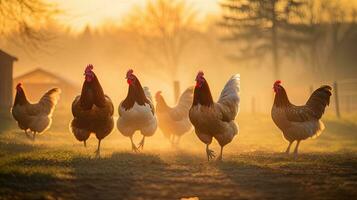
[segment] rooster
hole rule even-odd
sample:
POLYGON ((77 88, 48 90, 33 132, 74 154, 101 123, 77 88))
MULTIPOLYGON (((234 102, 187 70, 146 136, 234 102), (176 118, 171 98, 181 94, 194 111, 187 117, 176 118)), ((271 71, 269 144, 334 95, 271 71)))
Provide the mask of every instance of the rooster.
POLYGON ((208 161, 215 157, 214 151, 208 148, 212 141, 212 137, 216 139, 221 147, 220 154, 217 159, 218 161, 222 161, 223 147, 232 141, 234 137, 238 132, 238 127, 234 121, 239 111, 239 107, 240 99, 239 95, 240 85, 240 75, 238 74, 231 77, 224 87, 220 95, 218 102, 214 102, 207 82, 204 77, 204 73, 200 71, 196 77, 196 86, 194 90, 194 96, 192 105, 189 112, 189 118, 195 128, 195 133, 202 142, 206 144, 206 152, 208 161))
POLYGON ((291 103, 288 98, 287 94, 280 81, 279 80, 274 83, 273 88, 275 93, 275 97, 274 102, 271 113, 272 118, 274 122, 277 126, 283 133, 284 138, 290 142, 286 150, 286 154, 289 154, 291 145, 294 141, 298 141, 297 142, 294 152, 295 158, 298 153, 298 148, 301 141, 306 139, 310 137, 315 137, 319 135, 324 129, 324 125, 321 120, 320 120, 324 112, 327 105, 329 105, 332 87, 328 86, 322 86, 318 89, 314 91, 310 97, 305 105, 301 106, 296 106, 291 103))
POLYGON ((157 121, 151 95, 149 89, 146 87, 143 88, 138 78, 133 74, 133 70, 129 69, 126 75, 127 82, 129 86, 127 97, 121 102, 118 109, 119 115, 117 122, 117 127, 120 132, 125 136, 130 138, 133 151, 137 152, 140 148, 143 149, 145 140, 145 137, 153 136, 157 128, 157 121), (134 144, 133 139, 133 134, 138 130, 144 136, 138 146, 138 147, 134 144))
POLYGON ((86 141, 89 137, 91 133, 95 134, 95 135, 98 140, 98 144, 97 149, 95 152, 97 157, 100 156, 100 150, 101 140, 111 133, 114 126, 114 122, 113 117, 114 109, 113 104, 110 98, 106 95, 105 95, 97 77, 93 71, 93 65, 88 65, 85 70, 84 74, 85 78, 82 88, 81 94, 75 98, 72 104, 72 113, 74 117, 71 123, 71 129, 77 140, 84 142, 84 146, 86 146, 86 141))
POLYGON ((61 92, 59 88, 54 88, 45 93, 39 101, 38 103, 33 104, 28 101, 21 83, 16 85, 16 94, 14 104, 12 108, 12 114, 14 118, 17 122, 20 129, 24 130, 27 137, 31 139, 35 140, 36 134, 41 133, 47 130, 51 126, 52 120, 52 115, 59 98, 61 92), (28 132, 28 131, 32 132, 32 137, 28 132))
POLYGON ((178 104, 173 108, 168 106, 165 100, 161 94, 161 91, 157 92, 155 96, 157 104, 156 107, 159 128, 161 129, 165 137, 171 140, 171 144, 174 145, 178 144, 181 136, 192 129, 192 125, 189 119, 188 115, 191 104, 192 106, 193 94, 193 86, 185 90, 179 99, 178 104))

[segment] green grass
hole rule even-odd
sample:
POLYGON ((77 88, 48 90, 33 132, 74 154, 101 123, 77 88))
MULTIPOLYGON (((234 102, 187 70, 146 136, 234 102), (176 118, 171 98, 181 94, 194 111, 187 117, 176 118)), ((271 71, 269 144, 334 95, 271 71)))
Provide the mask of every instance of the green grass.
MULTIPOLYGON (((351 199, 357 196, 357 125, 354 119, 338 120, 332 117, 324 118, 326 129, 320 137, 302 142, 299 157, 295 159, 280 153, 285 150, 287 144, 268 116, 258 115, 240 115, 237 120, 240 127, 240 132, 233 142, 225 148, 224 161, 220 163, 206 161, 203 145, 193 133, 185 135, 179 148, 171 148, 160 132, 146 140, 145 150, 140 153, 131 153, 129 139, 122 137, 115 129, 102 143, 102 158, 95 158, 93 153, 97 145, 95 137, 91 137, 85 149, 68 130, 69 118, 67 114, 56 114, 52 128, 42 135, 34 142, 28 140, 14 125, 7 125, 8 129, 0 130, 0 199, 177 199, 191 197, 203 199, 351 199)), ((220 150, 216 142, 211 147, 216 151, 220 150)), ((135 140, 139 141, 140 137, 136 135, 135 140)))

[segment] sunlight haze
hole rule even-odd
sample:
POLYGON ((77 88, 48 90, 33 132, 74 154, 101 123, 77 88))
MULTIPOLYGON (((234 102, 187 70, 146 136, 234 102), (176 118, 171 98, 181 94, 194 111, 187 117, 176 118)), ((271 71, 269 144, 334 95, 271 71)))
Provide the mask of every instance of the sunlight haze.
MULTIPOLYGON (((60 9, 64 11, 67 16, 61 19, 64 23, 68 24, 75 30, 79 31, 83 29, 87 25, 95 27, 100 25, 108 21, 113 22, 120 24, 119 20, 123 18, 133 7, 137 6, 141 6, 145 4, 146 0, 75 0, 77 1, 69 0, 50 0, 58 5, 60 9)), ((219 5, 217 0, 187 0, 188 4, 192 5, 193 8, 198 11, 201 17, 205 16, 209 13, 219 13, 219 5)))

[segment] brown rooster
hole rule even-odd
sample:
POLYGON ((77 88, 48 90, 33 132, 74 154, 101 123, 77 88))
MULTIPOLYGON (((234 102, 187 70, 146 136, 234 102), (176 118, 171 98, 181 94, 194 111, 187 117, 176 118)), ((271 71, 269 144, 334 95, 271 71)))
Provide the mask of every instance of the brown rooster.
POLYGON ((113 115, 114 109, 113 104, 111 100, 104 92, 99 82, 97 77, 93 71, 93 65, 88 65, 85 70, 84 74, 85 78, 82 88, 81 95, 76 97, 72 104, 72 113, 74 117, 71 123, 71 129, 77 140, 84 142, 84 146, 86 146, 86 141, 89 137, 91 133, 95 134, 98 140, 98 146, 96 152, 96 156, 100 156, 100 148, 101 140, 110 134, 114 126, 113 115))
POLYGON ((56 105, 59 99, 60 93, 60 89, 54 88, 45 93, 39 101, 38 103, 33 104, 28 101, 21 83, 16 85, 16 94, 14 104, 12 108, 12 114, 14 118, 17 122, 20 129, 24 130, 27 137, 31 138, 28 131, 32 132, 32 139, 35 140, 36 134, 41 133, 48 129, 52 122, 52 115, 56 105))
POLYGON ((153 136, 157 128, 157 121, 151 95, 149 89, 146 87, 142 87, 140 82, 138 78, 133 74, 133 70, 129 69, 126 75, 127 82, 129 86, 127 97, 121 102, 118 109, 119 115, 117 122, 117 127, 120 132, 125 136, 130 138, 132 147, 132 150, 136 152, 141 147, 143 150, 145 139, 145 137, 153 136), (133 140, 133 135, 136 131, 140 131, 143 136, 138 148, 134 143, 133 140))
POLYGON ((288 98, 287 94, 280 81, 276 81, 273 86, 274 91, 275 95, 274 103, 272 108, 271 115, 274 122, 277 126, 283 133, 284 138, 290 142, 286 150, 286 153, 289 154, 291 145, 295 140, 297 143, 294 151, 294 155, 297 156, 298 152, 298 148, 301 141, 306 139, 310 137, 314 137, 319 135, 324 129, 324 125, 321 120, 320 120, 324 112, 327 105, 329 105, 332 87, 328 86, 322 86, 318 89, 314 91, 310 97, 305 105, 301 106, 296 106, 291 103, 288 98))
POLYGON ((156 107, 159 128, 160 128, 166 138, 170 139, 172 145, 177 145, 182 135, 192 130, 192 125, 190 121, 188 116, 189 110, 193 100, 193 86, 185 90, 180 97, 178 103, 175 107, 169 107, 161 94, 161 91, 157 92, 155 96, 157 104, 156 107))
POLYGON ((238 132, 238 128, 234 121, 239 110, 240 96, 239 98, 240 82, 240 78, 239 74, 232 76, 226 84, 221 94, 217 103, 214 102, 207 82, 203 72, 199 72, 196 77, 196 86, 194 92, 194 97, 192 106, 189 112, 189 118, 195 128, 195 131, 199 139, 206 144, 206 152, 208 161, 215 156, 213 151, 209 149, 213 137, 217 140, 221 147, 220 155, 217 159, 218 161, 222 160, 223 148, 226 144, 230 143, 238 132))

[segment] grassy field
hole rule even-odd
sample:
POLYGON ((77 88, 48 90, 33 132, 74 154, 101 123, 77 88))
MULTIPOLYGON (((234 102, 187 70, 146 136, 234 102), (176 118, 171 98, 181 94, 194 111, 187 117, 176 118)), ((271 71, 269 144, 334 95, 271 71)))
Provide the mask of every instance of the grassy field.
MULTIPOLYGON (((256 115, 240 115, 237 120, 240 127, 240 134, 225 148, 224 161, 220 163, 206 161, 204 146, 193 133, 184 136, 179 147, 173 149, 159 131, 152 137, 147 139, 144 151, 139 153, 131 153, 129 139, 122 137, 116 129, 102 142, 102 158, 95 158, 94 153, 97 143, 96 139, 92 136, 85 149, 68 130, 69 115, 57 114, 51 129, 37 138, 35 142, 29 141, 21 131, 10 121, 2 120, 0 128, 0 199, 165 199, 197 198, 202 199, 352 199, 357 196, 357 123, 354 117, 338 120, 327 116, 324 120, 327 130, 318 138, 302 142, 300 149, 301 154, 296 160, 281 153, 285 150, 287 144, 268 116, 256 115)), ((211 147, 218 152, 219 146, 215 142, 211 147)), ((140 135, 134 139, 139 142, 140 135)))

